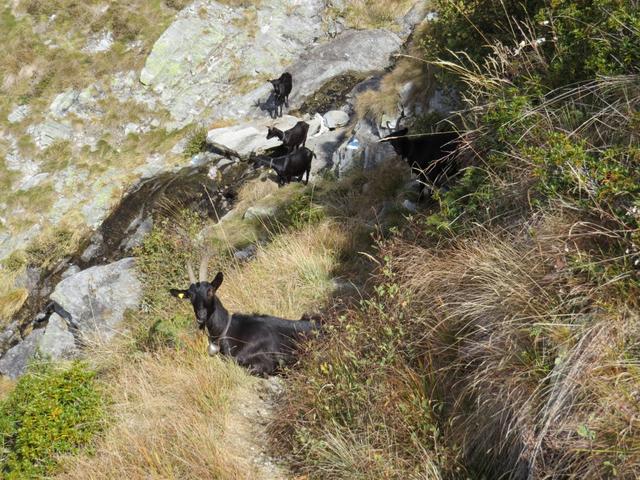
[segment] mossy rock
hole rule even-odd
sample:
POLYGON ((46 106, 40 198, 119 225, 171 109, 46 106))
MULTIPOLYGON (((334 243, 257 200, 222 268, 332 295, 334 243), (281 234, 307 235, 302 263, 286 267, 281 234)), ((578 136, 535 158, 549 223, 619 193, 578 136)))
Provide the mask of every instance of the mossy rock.
POLYGON ((317 112, 325 113, 331 110, 337 109, 345 103, 346 97, 356 85, 366 79, 367 75, 357 72, 347 72, 328 81, 302 104, 299 110, 300 113, 306 113, 313 114, 317 112))

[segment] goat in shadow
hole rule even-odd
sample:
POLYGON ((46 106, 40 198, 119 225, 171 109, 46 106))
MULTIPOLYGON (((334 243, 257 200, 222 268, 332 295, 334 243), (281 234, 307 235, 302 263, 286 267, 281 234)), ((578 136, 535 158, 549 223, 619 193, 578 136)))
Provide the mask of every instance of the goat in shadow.
POLYGON ((220 271, 211 282, 207 281, 206 258, 201 261, 199 276, 200 281, 196 281, 191 265, 186 265, 191 284, 187 290, 171 289, 170 294, 177 298, 189 300, 192 304, 199 328, 206 331, 209 342, 208 353, 213 356, 219 352, 234 359, 240 365, 246 368, 252 373, 259 376, 273 375, 282 366, 294 362, 299 342, 319 330, 319 324, 305 317, 297 321, 266 315, 250 314, 230 314, 216 294, 223 281, 223 275, 220 271))
POLYGON ((289 96, 292 90, 293 82, 292 75, 286 71, 277 79, 268 80, 274 88, 275 102, 275 109, 273 114, 273 118, 282 117, 283 113, 283 106, 289 107, 289 96))
POLYGON ((457 147, 458 133, 454 132, 442 132, 411 136, 408 128, 403 128, 392 133, 379 141, 391 143, 394 151, 408 163, 412 171, 418 178, 420 182, 419 200, 421 199, 426 185, 439 185, 447 178, 456 173, 457 169, 455 162, 451 157, 457 147))

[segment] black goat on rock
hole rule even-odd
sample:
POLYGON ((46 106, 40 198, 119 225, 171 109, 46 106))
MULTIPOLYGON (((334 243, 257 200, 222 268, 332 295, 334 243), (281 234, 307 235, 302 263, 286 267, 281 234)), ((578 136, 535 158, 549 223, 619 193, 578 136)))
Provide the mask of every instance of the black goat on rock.
POLYGON ((283 115, 283 105, 289 106, 288 102, 290 93, 291 93, 293 84, 292 75, 285 71, 278 79, 268 80, 273 85, 274 91, 275 105, 274 118, 283 115))
POLYGON ((280 139, 289 153, 306 145, 306 141, 309 128, 309 124, 303 121, 298 121, 294 127, 285 131, 280 130, 274 127, 268 127, 267 139, 276 138, 280 139))
POLYGON ((294 177, 298 177, 298 181, 301 181, 305 173, 306 175, 305 185, 308 184, 311 168, 312 160, 316 156, 314 152, 305 147, 283 156, 272 158, 264 156, 259 156, 254 158, 255 166, 265 166, 273 169, 278 176, 278 185, 283 185, 291 182, 294 177))
POLYGON ((209 342, 208 352, 211 356, 219 352, 235 359, 239 365, 245 367, 256 375, 265 376, 274 374, 281 365, 290 363, 293 359, 299 342, 318 330, 319 326, 315 322, 304 318, 296 321, 265 315, 229 314, 216 294, 223 280, 223 275, 220 271, 211 282, 206 281, 206 259, 200 266, 200 281, 196 282, 191 266, 187 267, 191 283, 187 290, 171 289, 169 293, 178 298, 187 299, 191 302, 200 329, 207 331, 209 342))

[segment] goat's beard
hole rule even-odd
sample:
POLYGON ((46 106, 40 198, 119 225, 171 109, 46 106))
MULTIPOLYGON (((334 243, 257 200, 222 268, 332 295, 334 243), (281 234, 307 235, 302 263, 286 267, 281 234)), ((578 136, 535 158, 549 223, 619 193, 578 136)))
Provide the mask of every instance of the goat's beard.
POLYGON ((205 322, 198 320, 197 321, 199 330, 204 330, 205 328, 205 322))

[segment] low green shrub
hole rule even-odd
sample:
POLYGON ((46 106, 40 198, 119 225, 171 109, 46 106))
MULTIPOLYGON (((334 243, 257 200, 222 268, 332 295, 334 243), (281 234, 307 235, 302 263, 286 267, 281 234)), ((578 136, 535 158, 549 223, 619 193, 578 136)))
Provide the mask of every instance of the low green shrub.
POLYGON ((278 220, 284 225, 293 227, 295 229, 299 229, 310 224, 317 224, 325 218, 326 214, 324 208, 313 201, 313 196, 311 192, 305 191, 292 197, 288 204, 283 208, 283 213, 278 220))
POLYGON ((190 158, 206 150, 207 129, 203 127, 199 127, 192 131, 189 136, 186 144, 183 153, 186 158, 190 158))
POLYGON ((72 453, 87 445, 104 426, 104 400, 95 383, 95 374, 85 363, 77 362, 68 367, 62 367, 47 363, 33 364, 27 374, 22 377, 8 397, 0 403, 0 468, 3 478, 12 479, 41 478, 55 472, 58 455, 72 453))

